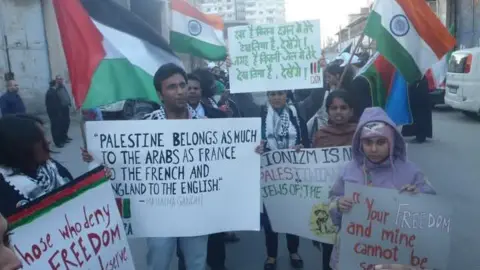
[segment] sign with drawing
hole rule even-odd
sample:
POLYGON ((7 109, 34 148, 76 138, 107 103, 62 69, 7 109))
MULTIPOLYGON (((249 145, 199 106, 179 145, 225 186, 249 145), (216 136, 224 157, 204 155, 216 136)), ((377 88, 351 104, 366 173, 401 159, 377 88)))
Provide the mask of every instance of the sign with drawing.
POLYGON ((329 208, 328 193, 332 185, 337 179, 343 168, 351 159, 351 147, 332 147, 332 148, 304 149, 298 152, 294 150, 285 150, 271 151, 263 154, 261 173, 262 188, 261 192, 263 201, 274 231, 282 233, 288 233, 326 243, 333 243, 336 234, 336 230, 329 216, 328 206, 329 208))

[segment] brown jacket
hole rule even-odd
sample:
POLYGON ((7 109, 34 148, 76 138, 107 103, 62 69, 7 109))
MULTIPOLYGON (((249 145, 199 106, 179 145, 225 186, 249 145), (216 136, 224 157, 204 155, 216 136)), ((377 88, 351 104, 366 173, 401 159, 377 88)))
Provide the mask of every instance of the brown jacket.
POLYGON ((312 147, 315 148, 333 147, 346 146, 351 145, 352 141, 357 125, 356 123, 351 123, 344 127, 340 128, 329 125, 321 127, 314 135, 313 143, 312 147))

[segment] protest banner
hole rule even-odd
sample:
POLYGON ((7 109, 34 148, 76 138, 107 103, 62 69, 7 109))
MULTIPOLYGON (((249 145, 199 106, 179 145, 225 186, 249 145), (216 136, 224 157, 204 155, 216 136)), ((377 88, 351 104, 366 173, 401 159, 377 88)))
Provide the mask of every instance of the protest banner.
POLYGON ((109 269, 130 270, 135 269, 127 239, 110 184, 106 178, 103 167, 98 167, 56 191, 39 198, 24 206, 15 214, 7 218, 12 229, 11 240, 11 245, 23 265, 23 270, 68 269, 94 269, 105 270, 109 269))
POLYGON ((255 153, 255 148, 261 142, 260 119, 252 118, 235 119, 171 120, 112 121, 87 122, 86 133, 88 148, 94 157, 100 158, 112 171, 111 183, 120 206, 127 234, 132 237, 180 237, 204 235, 226 231, 259 230, 260 184, 258 180, 260 173, 260 155, 255 153))
POLYGON ((262 198, 274 231, 282 233, 288 233, 325 243, 333 243, 335 238, 336 230, 329 216, 328 207, 328 193, 331 187, 338 177, 346 163, 352 159, 351 147, 333 147, 330 148, 304 149, 298 152, 294 150, 283 150, 266 152, 262 157, 261 179, 262 183, 262 198))
POLYGON ((291 23, 281 24, 236 26, 228 29, 229 53, 231 64, 229 68, 230 87, 231 93, 260 92, 275 90, 306 89, 323 87, 323 72, 320 61, 321 57, 320 21, 300 21, 291 23))
POLYGON ((346 182, 345 196, 353 199, 354 204, 351 211, 343 215, 340 237, 340 269, 374 269, 375 264, 399 264, 410 265, 420 269, 447 269, 450 247, 450 234, 452 227, 452 207, 436 195, 401 193, 395 189, 376 188, 346 182))

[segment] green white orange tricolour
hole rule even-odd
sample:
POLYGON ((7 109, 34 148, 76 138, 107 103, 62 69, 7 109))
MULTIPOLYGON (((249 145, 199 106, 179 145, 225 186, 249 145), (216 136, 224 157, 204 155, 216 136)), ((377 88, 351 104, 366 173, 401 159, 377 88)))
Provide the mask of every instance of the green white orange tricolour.
POLYGON ((436 63, 455 46, 455 40, 434 13, 425 1, 411 0, 377 0, 369 17, 365 30, 365 34, 375 40, 378 52, 381 54, 397 68, 408 82, 412 83, 422 78, 426 71, 436 63))

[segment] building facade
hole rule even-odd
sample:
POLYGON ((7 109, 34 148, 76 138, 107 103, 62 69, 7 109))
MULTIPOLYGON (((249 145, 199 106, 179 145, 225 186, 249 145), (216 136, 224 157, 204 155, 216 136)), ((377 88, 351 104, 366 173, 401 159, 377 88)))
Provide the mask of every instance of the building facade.
POLYGON ((43 20, 43 13, 41 1, 25 1, 1 0, 0 6, 0 95, 6 90, 5 85, 5 78, 4 74, 12 72, 20 88, 19 93, 24 101, 29 111, 33 112, 42 111, 44 107, 45 94, 49 86, 49 82, 52 77, 49 62, 49 52, 45 35, 45 26, 43 20))
POLYGON ((204 13, 218 15, 222 17, 226 22, 231 21, 246 21, 252 24, 285 23, 285 0, 197 0, 198 5, 204 13))
POLYGON ((462 49, 465 48, 480 47, 480 0, 452 0, 449 6, 451 7, 455 16, 455 23, 457 43, 458 48, 462 49))

